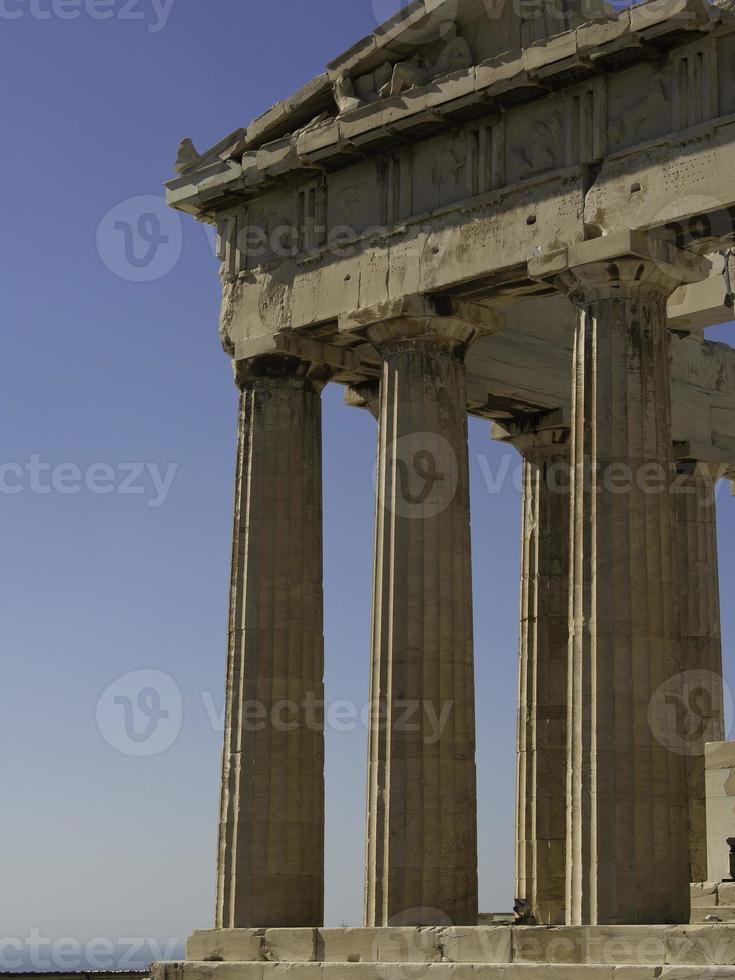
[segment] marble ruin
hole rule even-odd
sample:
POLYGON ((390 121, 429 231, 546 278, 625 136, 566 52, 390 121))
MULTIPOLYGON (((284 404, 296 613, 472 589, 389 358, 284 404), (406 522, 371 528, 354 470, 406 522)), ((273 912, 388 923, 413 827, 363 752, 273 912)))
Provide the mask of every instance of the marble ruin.
POLYGON ((622 9, 551 0, 414 0, 297 92, 201 155, 186 139, 167 189, 171 206, 217 227, 222 289, 220 336, 241 390, 216 928, 192 936, 186 963, 157 965, 156 976, 265 978, 287 965, 297 977, 526 977, 535 963, 546 977, 610 976, 633 977, 734 975, 735 900, 725 839, 735 836, 735 812, 726 799, 735 785, 735 757, 725 739, 714 491, 720 479, 735 480, 735 348, 706 340, 705 328, 733 320, 735 257, 735 11, 700 0, 653 0, 622 9), (343 384, 348 403, 376 417, 378 450, 364 930, 324 930, 324 809, 321 392, 327 383, 343 384), (495 438, 512 444, 524 459, 518 767, 516 926, 478 926, 476 767, 467 414, 489 420, 495 438), (399 722, 409 700, 445 718, 439 739, 399 722), (289 726, 247 724, 253 704, 266 714, 284 698, 301 707, 289 726))

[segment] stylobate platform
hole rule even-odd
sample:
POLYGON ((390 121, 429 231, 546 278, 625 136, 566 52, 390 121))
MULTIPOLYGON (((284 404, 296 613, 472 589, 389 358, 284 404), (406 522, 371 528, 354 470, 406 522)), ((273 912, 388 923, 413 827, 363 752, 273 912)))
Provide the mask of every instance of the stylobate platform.
POLYGON ((261 980, 286 974, 297 980, 350 978, 354 980, 456 980, 505 978, 515 980, 536 977, 546 980, 582 980, 599 977, 603 980, 652 980, 656 978, 735 978, 735 925, 705 925, 701 926, 516 927, 387 928, 370 929, 251 929, 196 932, 189 938, 186 961, 155 964, 152 971, 153 980, 261 980))

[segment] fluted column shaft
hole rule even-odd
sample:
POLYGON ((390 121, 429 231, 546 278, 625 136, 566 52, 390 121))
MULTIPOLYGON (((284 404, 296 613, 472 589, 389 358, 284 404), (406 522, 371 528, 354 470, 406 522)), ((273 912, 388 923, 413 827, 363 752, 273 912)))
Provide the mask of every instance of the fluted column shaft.
POLYGON ((216 920, 218 928, 278 926, 305 927, 323 924, 324 791, 321 387, 307 365, 288 358, 269 357, 240 365, 241 393, 232 570, 216 920))
POLYGON ((679 462, 675 496, 680 584, 683 650, 684 686, 680 720, 681 751, 686 754, 689 789, 691 880, 696 883, 707 879, 706 804, 704 749, 705 743, 723 741, 725 736, 716 507, 716 483, 723 470, 716 464, 684 460, 679 462))
POLYGON ((518 738, 517 828, 516 839, 516 893, 519 909, 539 924, 558 924, 565 908, 566 866, 567 667, 569 640, 569 429, 544 417, 524 420, 510 427, 509 439, 524 456, 518 738))
POLYGON ((383 357, 380 397, 371 693, 372 713, 369 741, 369 755, 366 926, 446 924, 477 925, 477 857, 474 682, 468 456, 464 345, 471 334, 454 323, 428 326, 408 321, 394 321, 371 329, 370 338, 383 357))
POLYGON ((650 259, 627 258, 574 268, 564 281, 580 311, 575 339, 573 388, 570 601, 571 622, 568 739, 567 915, 569 924, 663 923, 688 921, 689 843, 685 759, 670 747, 673 719, 666 711, 652 716, 651 707, 664 692, 674 693, 681 668, 675 518, 671 487, 674 476, 670 416, 670 340, 666 323, 666 300, 677 284, 676 270, 650 259))

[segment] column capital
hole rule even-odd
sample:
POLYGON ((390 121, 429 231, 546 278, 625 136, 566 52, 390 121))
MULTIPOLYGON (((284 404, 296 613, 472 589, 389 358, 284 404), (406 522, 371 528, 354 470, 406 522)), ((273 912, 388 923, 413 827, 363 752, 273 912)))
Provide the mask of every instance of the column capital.
POLYGON ((348 407, 354 407, 364 409, 368 411, 377 419, 379 415, 380 395, 380 383, 378 379, 372 379, 359 383, 345 387, 345 402, 348 407))
POLYGON ((240 390, 257 386, 265 387, 272 385, 294 384, 320 393, 331 377, 333 371, 328 365, 302 360, 296 357, 279 354, 269 354, 240 360, 233 361, 235 383, 240 390))
POLYGON ((525 415, 512 420, 493 423, 492 436, 494 440, 511 444, 526 458, 568 453, 570 447, 571 423, 567 411, 561 409, 552 411, 525 415))
POLYGON ((361 307, 339 317, 339 332, 370 340, 381 353, 387 349, 393 349, 395 344, 406 343, 415 345, 437 343, 460 349, 468 347, 475 338, 499 332, 504 327, 505 317, 493 308, 438 294, 408 294, 368 307, 361 307))
POLYGON ((321 390, 334 374, 343 372, 360 374, 360 356, 354 351, 321 342, 299 331, 287 329, 244 340, 238 342, 232 355, 236 383, 240 388, 259 379, 269 378, 282 381, 290 377, 297 381, 302 380, 312 384, 316 390, 321 390))
POLYGON ((578 305, 601 299, 630 298, 668 298, 680 285, 706 280, 711 270, 711 262, 701 256, 679 249, 670 242, 643 232, 624 229, 605 236, 570 246, 548 255, 531 258, 528 265, 530 278, 552 284, 578 305))
POLYGON ((384 358, 395 352, 425 350, 442 351, 463 356, 468 347, 478 336, 476 329, 470 324, 454 318, 433 317, 429 318, 401 317, 377 323, 369 327, 366 333, 367 338, 384 358))

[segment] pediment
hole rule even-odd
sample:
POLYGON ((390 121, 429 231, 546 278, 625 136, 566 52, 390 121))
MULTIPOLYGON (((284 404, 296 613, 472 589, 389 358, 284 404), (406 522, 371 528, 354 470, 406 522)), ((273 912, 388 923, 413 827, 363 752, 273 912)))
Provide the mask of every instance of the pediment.
MULTIPOLYGON (((438 4, 426 0, 416 0, 328 65, 329 74, 334 77, 344 70, 354 76, 374 70, 387 61, 394 63, 413 56, 417 51, 439 43, 443 27, 449 23, 456 25, 457 32, 470 46, 476 64, 504 53, 518 50, 536 40, 562 33, 574 26, 579 19, 579 3, 560 0, 557 4, 526 2, 515 0, 442 0, 438 4), (535 30, 528 30, 528 23, 539 20, 535 30), (545 16, 544 9, 550 10, 556 8, 553 14, 545 16)), ((598 15, 609 8, 601 2, 595 5, 594 13, 587 4, 587 18, 598 15)))
MULTIPOLYGON (((319 119, 331 118, 340 115, 339 99, 335 100, 335 88, 341 78, 346 78, 348 88, 356 87, 354 107, 377 100, 379 88, 386 86, 396 63, 418 61, 423 65, 421 80, 429 80, 435 67, 464 65, 468 68, 502 54, 521 51, 525 46, 568 31, 583 20, 578 10, 583 0, 536 0, 415 0, 328 64, 327 70, 310 81, 290 97, 277 103, 251 122, 246 130, 238 130, 232 156, 295 133, 319 119), (455 59, 445 58, 449 29, 455 38, 455 59), (372 88, 367 79, 374 74, 377 80, 372 88)), ((193 156, 180 170, 181 174, 191 172, 222 157, 223 147, 219 144, 196 160, 193 156)), ((593 0, 594 10, 590 9, 590 0, 585 0, 587 19, 609 9, 603 0, 593 0)))

